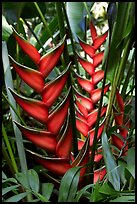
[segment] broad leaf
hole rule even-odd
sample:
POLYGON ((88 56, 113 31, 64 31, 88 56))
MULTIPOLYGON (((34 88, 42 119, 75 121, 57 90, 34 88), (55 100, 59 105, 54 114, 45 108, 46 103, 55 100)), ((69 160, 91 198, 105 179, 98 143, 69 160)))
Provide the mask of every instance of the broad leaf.
POLYGON ((7 41, 8 39, 12 33, 13 32, 11 27, 8 23, 5 17, 2 15, 2 39, 3 41, 7 41))
POLYGON ((39 177, 37 173, 34 169, 29 169, 27 173, 28 173, 28 177, 29 185, 32 190, 36 192, 39 192, 39 186, 40 188, 39 184, 40 185, 39 181, 39 177))
POLYGON ((102 142, 103 154, 106 166, 108 177, 108 178, 110 182, 113 186, 115 190, 119 191, 120 189, 120 177, 118 169, 118 167, 114 158, 110 149, 110 145, 109 145, 107 136, 105 132, 103 132, 102 138, 102 142))
POLYGON ((80 171, 79 171, 81 167, 73 167, 72 169, 68 170, 64 176, 63 177, 61 181, 60 187, 59 189, 59 193, 58 202, 71 202, 75 201, 73 200, 77 190, 79 178, 80 171))

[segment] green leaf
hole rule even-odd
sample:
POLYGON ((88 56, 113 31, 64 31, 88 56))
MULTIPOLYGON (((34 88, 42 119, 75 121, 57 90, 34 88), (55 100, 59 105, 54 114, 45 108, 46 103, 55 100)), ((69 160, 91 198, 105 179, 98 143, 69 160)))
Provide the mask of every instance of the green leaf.
MULTIPOLYGON (((42 21, 40 24, 36 25, 35 29, 34 27, 34 32, 38 38, 39 39, 41 32, 43 24, 42 21)), ((37 44, 37 42, 36 38, 32 35, 29 41, 35 48, 37 44)))
POLYGON ((87 198, 88 197, 89 198, 90 197, 90 193, 86 191, 88 189, 94 186, 94 184, 90 184, 88 185, 87 185, 80 190, 76 193, 76 199, 75 197, 76 202, 80 202, 79 201, 82 195, 83 196, 87 198))
POLYGON ((128 165, 126 168, 131 174, 135 180, 135 164, 133 165, 128 165))
POLYGON ((2 15, 2 39, 3 41, 7 41, 10 36, 11 35, 13 31, 12 30, 11 25, 9 25, 5 17, 2 15))
POLYGON ((120 192, 119 191, 115 191, 108 183, 104 183, 100 188, 99 191, 100 193, 108 195, 119 195, 120 192))
POLYGON ((2 171, 2 179, 7 179, 7 178, 6 174, 2 171))
POLYGON ((34 169, 30 169, 29 171, 28 169, 28 181, 31 189, 34 191, 38 192, 39 190, 39 178, 37 173, 34 169))
POLYGON ((106 166, 108 177, 108 179, 113 186, 115 190, 119 191, 120 189, 120 176, 118 171, 118 167, 114 158, 110 149, 110 145, 109 145, 107 136, 105 132, 103 132, 102 137, 102 145, 104 158, 106 166))
POLYGON ((124 161, 118 160, 119 170, 121 180, 123 184, 125 184, 127 180, 125 176, 125 169, 127 165, 126 164, 124 161))
POLYGON ((31 193, 29 192, 24 192, 26 193, 21 193, 13 196, 4 201, 5 202, 18 202, 19 201, 28 195, 28 193, 31 193))
MULTIPOLYGON (((84 36, 84 34, 85 25, 84 21, 84 17, 86 13, 85 11, 85 7, 83 3, 84 2, 66 2, 66 10, 70 26, 74 37, 77 42, 78 42, 77 34, 82 40, 84 36), (83 24, 84 22, 84 25, 81 24, 83 24), (84 26, 84 30, 83 28, 84 26)), ((93 5, 92 1, 90 5, 87 6, 91 7, 93 5)))
POLYGON ((110 202, 135 202, 135 196, 122 196, 120 197, 119 197, 113 200, 108 201, 110 202))
POLYGON ((95 202, 100 201, 106 198, 106 195, 100 193, 100 191, 99 191, 101 187, 101 184, 98 182, 97 182, 94 187, 91 194, 90 198, 90 202, 95 202))
POLYGON ((128 151, 127 158, 126 156, 127 165, 134 165, 135 163, 135 148, 131 147, 133 148, 129 148, 128 151))
POLYGON ((74 197, 76 193, 78 185, 79 178, 80 172, 81 171, 79 171, 81 167, 74 167, 70 169, 65 173, 65 174, 62 179, 61 182, 59 190, 59 193, 58 202, 72 202, 74 201, 74 197))
POLYGON ((28 183, 26 174, 21 172, 19 172, 15 174, 16 179, 18 180, 20 184, 22 184, 26 189, 28 187, 28 183))
POLYGON ((16 185, 13 185, 9 187, 3 188, 2 191, 2 196, 11 191, 17 189, 18 186, 19 188, 20 184, 16 185))
POLYGON ((42 195, 48 200, 49 200, 53 191, 54 185, 53 183, 42 183, 42 195))

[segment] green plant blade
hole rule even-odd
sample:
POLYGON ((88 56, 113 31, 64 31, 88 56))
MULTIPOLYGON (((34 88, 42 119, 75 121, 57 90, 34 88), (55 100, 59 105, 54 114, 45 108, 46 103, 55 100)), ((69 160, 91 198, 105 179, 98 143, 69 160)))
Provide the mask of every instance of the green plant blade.
POLYGON ((113 186, 115 190, 119 191, 120 189, 120 177, 115 159, 114 158, 110 149, 110 145, 109 145, 107 136, 105 132, 103 132, 102 137, 102 146, 104 158, 106 166, 108 177, 108 178, 110 182, 113 186))
POLYGON ((37 172, 33 169, 29 169, 31 170, 28 170, 28 177, 29 185, 33 191, 38 192, 39 192, 39 186, 40 188, 39 184, 40 186, 39 179, 37 172))
POLYGON ((29 192, 24 192, 26 193, 21 193, 13 196, 4 201, 5 202, 17 202, 24 198, 28 195, 29 192))
POLYGON ((2 196, 11 191, 16 189, 16 188, 20 186, 21 185, 11 185, 13 186, 7 187, 2 189, 2 196))
POLYGON ((59 193, 58 202, 70 202, 70 201, 72 202, 74 197, 76 193, 78 183, 80 174, 80 171, 79 171, 81 167, 73 167, 72 169, 68 170, 64 176, 63 177, 61 181, 60 187, 59 189, 59 193))
POLYGON ((53 191, 54 185, 53 183, 42 183, 42 195, 48 200, 49 200, 53 191))
POLYGON ((13 32, 11 27, 8 23, 5 17, 2 15, 2 39, 3 41, 7 41, 8 39, 12 33, 13 32))

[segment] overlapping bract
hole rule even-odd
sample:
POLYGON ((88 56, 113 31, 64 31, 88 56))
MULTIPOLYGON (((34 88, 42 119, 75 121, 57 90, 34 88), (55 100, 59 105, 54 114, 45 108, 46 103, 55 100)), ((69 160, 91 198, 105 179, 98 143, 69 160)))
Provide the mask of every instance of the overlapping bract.
MULTIPOLYGON (((57 46, 49 52, 43 56, 41 56, 35 47, 18 35, 14 29, 14 34, 17 41, 21 48, 33 61, 37 66, 37 70, 22 65, 17 62, 11 57, 10 58, 13 67, 23 81, 25 82, 32 88, 41 96, 42 100, 36 100, 24 97, 18 94, 14 91, 10 89, 16 101, 22 108, 25 111, 32 117, 43 124, 46 128, 41 130, 28 127, 26 127, 16 122, 15 122, 18 127, 26 138, 30 140, 34 144, 43 149, 47 151, 48 154, 52 154, 52 157, 48 156, 45 157, 30 151, 31 155, 42 165, 50 171, 62 177, 68 169, 76 165, 85 165, 88 161, 88 152, 87 150, 88 144, 85 144, 83 148, 84 156, 79 157, 71 163, 70 157, 72 148, 72 129, 69 117, 70 95, 70 86, 64 98, 62 95, 62 91, 65 86, 69 76, 69 71, 70 63, 62 73, 53 80, 45 84, 45 79, 54 68, 58 62, 61 55, 64 49, 65 43, 65 36, 63 39, 57 46), (60 102, 55 102, 60 98, 61 98, 60 102), (64 132, 61 132, 64 124, 64 132), (55 108, 51 108, 53 104, 55 108)), ((81 169, 81 176, 85 171, 81 169)))
MULTIPOLYGON (((93 144, 96 123, 98 112, 97 104, 100 99, 101 93, 101 89, 97 87, 98 83, 104 78, 104 70, 95 70, 101 63, 103 58, 104 52, 98 52, 98 50, 107 38, 107 32, 100 36, 98 36, 95 28, 91 21, 90 26, 91 35, 93 43, 90 45, 79 39, 80 44, 85 53, 92 59, 92 63, 78 55, 78 60, 81 65, 89 75, 88 80, 77 73, 75 75, 79 86, 87 92, 86 96, 84 95, 74 87, 76 114, 76 127, 85 139, 78 138, 78 147, 79 153, 75 159, 74 159, 72 151, 72 141, 73 136, 71 123, 70 120, 70 113, 69 109, 70 103, 70 92, 72 87, 69 87, 65 97, 62 96, 63 89, 65 86, 69 76, 70 64, 66 68, 60 75, 53 80, 45 84, 45 79, 58 63, 60 57, 63 52, 65 44, 65 36, 63 39, 56 47, 42 57, 35 47, 25 40, 14 30, 15 37, 22 50, 30 57, 37 66, 37 70, 27 67, 18 63, 11 56, 10 59, 13 67, 23 81, 29 85, 35 91, 41 96, 41 100, 28 99, 28 98, 21 96, 11 89, 11 91, 16 101, 22 108, 25 111, 31 116, 44 125, 45 129, 40 130, 32 128, 26 127, 16 122, 15 122, 18 127, 26 138, 30 140, 35 145, 47 151, 49 156, 43 156, 30 151, 28 151, 41 165, 53 173, 59 176, 63 176, 67 170, 75 166, 81 166, 87 164, 89 160, 89 156, 93 153, 89 149, 93 144), (58 99, 60 102, 56 103, 58 99), (54 108, 50 108, 54 105, 54 108), (51 153, 53 157, 50 157, 51 153)), ((104 167, 101 169, 96 169, 94 173, 94 183, 96 183, 98 179, 102 180, 106 173, 106 168, 104 167)), ((117 121, 122 120, 124 107, 123 102, 117 92, 117 99, 120 107, 121 113, 120 117, 115 116, 116 123, 120 125, 124 124, 117 121)), ((94 163, 99 162, 103 157, 101 148, 98 148, 95 154, 94 163)), ((97 140, 100 138, 104 128, 105 121, 103 120, 98 129, 97 140)), ((104 105, 101 110, 101 117, 104 117, 107 109, 107 105, 104 105)), ((86 167, 83 167, 80 171, 80 181, 82 181, 82 177, 86 172, 86 167)), ((104 89, 104 94, 106 94, 109 89, 110 84, 107 84, 104 89)), ((120 149, 123 144, 114 138, 116 145, 120 144, 120 149)), ((126 135, 125 129, 120 129, 123 135, 126 135)))
POLYGON ((119 132, 119 133, 121 137, 121 138, 114 134, 112 136, 112 144, 118 148, 120 150, 122 150, 122 156, 126 156, 127 155, 128 145, 128 134, 130 126, 130 117, 126 118, 124 112, 125 106, 122 96, 120 94, 118 88, 116 91, 116 97, 119 111, 118 109, 117 111, 117 109, 113 107, 114 116, 115 122, 118 127, 117 132, 119 132))

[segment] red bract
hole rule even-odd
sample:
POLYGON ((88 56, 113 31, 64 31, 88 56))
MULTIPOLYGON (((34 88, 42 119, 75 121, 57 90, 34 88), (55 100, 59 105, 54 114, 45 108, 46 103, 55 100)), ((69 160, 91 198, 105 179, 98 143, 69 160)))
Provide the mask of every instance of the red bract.
MULTIPOLYGON (((37 71, 32 68, 27 67, 18 63, 10 57, 13 67, 23 81, 29 85, 35 91, 40 94, 41 100, 31 99, 21 96, 12 90, 11 91, 16 101, 22 108, 25 111, 31 116, 44 125, 43 130, 40 130, 26 127, 16 122, 16 124, 26 138, 32 142, 35 145, 45 150, 51 156, 43 156, 35 153, 29 150, 28 151, 34 158, 35 160, 49 171, 58 176, 63 176, 66 172, 69 169, 76 166, 81 166, 80 173, 80 182, 82 181, 86 173, 87 165, 91 151, 90 145, 92 148, 95 132, 95 128, 98 112, 98 106, 97 104, 101 96, 101 88, 98 88, 98 84, 104 77, 104 70, 96 70, 97 66, 101 64, 104 55, 104 51, 96 52, 104 42, 107 36, 107 32, 100 36, 98 36, 95 28, 91 21, 90 28, 93 43, 91 46, 79 39, 79 43, 83 49, 91 58, 92 63, 78 55, 78 61, 89 75, 89 78, 85 78, 79 74, 75 73, 75 77, 77 80, 79 87, 88 93, 85 95, 71 84, 71 87, 65 86, 69 77, 70 64, 53 80, 46 82, 45 78, 47 77, 58 63, 65 46, 65 36, 53 49, 49 51, 43 56, 40 55, 37 49, 14 31, 14 35, 20 47, 31 59, 37 66, 37 71), (73 145, 72 143, 73 139, 72 123, 70 115, 70 108, 71 90, 74 94, 74 99, 76 110, 76 126, 84 140, 78 139, 78 150, 79 152, 76 158, 72 157, 73 145), (68 89, 67 93, 63 92, 64 87, 68 89)), ((104 127, 104 121, 99 126, 97 137, 97 141, 100 138, 104 127)), ((95 170, 94 179, 95 183, 99 177, 101 180, 105 174, 103 170, 102 176, 99 176, 99 172, 95 170)), ((96 150, 94 161, 97 162, 103 158, 102 154, 98 154, 96 150)), ((103 105, 100 117, 104 117, 108 106, 103 105)), ((109 84, 104 87, 104 94, 106 94, 110 86, 109 84)))
POLYGON ((118 88, 116 91, 116 98, 119 110, 121 111, 119 113, 116 108, 113 107, 114 116, 116 125, 120 126, 118 128, 119 134, 120 134, 122 138, 120 138, 114 134, 112 136, 112 141, 113 145, 114 145, 120 150, 122 150, 122 155, 125 156, 127 155, 128 146, 128 142, 127 138, 129 130, 128 132, 128 130, 130 127, 130 119, 129 119, 126 121, 123 120, 125 119, 124 112, 124 106, 125 108, 124 102, 121 95, 120 94, 118 88))

